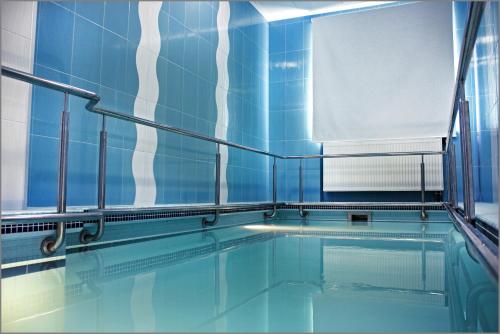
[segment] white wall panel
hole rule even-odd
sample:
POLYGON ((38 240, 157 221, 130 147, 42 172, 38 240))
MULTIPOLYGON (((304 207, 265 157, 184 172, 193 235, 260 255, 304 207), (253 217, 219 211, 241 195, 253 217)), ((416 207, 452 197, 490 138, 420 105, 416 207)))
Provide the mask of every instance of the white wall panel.
MULTIPOLYGON (((19 210, 25 207, 26 190, 27 158, 28 151, 27 142, 31 104, 31 85, 2 76, 1 111, 2 132, 1 151, 1 204, 2 210, 19 210)), ((1 65, 12 67, 24 71, 32 73, 33 69, 35 30, 36 32, 36 15, 37 3, 30 1, 1 1, 1 35, 2 39, 1 50, 1 65)))

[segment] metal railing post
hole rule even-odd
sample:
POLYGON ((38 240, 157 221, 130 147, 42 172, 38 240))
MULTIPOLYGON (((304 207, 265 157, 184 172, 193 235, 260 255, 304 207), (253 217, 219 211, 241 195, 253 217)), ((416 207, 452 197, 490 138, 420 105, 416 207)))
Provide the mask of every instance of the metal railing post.
POLYGON ((304 192, 303 185, 304 187, 303 174, 303 159, 300 159, 299 170, 299 215, 302 217, 306 217, 308 214, 308 212, 304 211, 302 204, 304 201, 304 192))
POLYGON ((421 220, 425 220, 429 217, 428 216, 425 210, 425 168, 424 157, 422 154, 421 159, 420 167, 421 195, 421 209, 420 216, 421 220))
POLYGON ((272 193, 273 206, 273 210, 271 214, 265 213, 264 214, 265 218, 273 218, 276 216, 277 212, 277 172, 276 157, 273 157, 273 175, 272 173, 273 178, 272 193))
POLYGON ((475 208, 473 188, 472 154, 471 145, 471 135, 468 100, 461 100, 459 104, 459 109, 461 141, 462 164, 464 197, 464 206, 465 220, 471 224, 475 218, 475 208))
POLYGON ((449 150, 449 179, 448 181, 450 186, 449 201, 450 204, 452 208, 456 208, 457 206, 457 201, 456 197, 457 193, 457 187, 456 166, 455 144, 450 142, 449 150))
MULTIPOLYGON (((102 127, 100 132, 99 151, 99 159, 98 182, 98 209, 101 210, 105 209, 106 178, 107 143, 106 118, 103 114, 102 121, 102 127)), ((104 214, 101 219, 99 219, 96 232, 93 234, 85 228, 80 232, 80 243, 87 243, 93 241, 98 241, 102 236, 104 232, 105 216, 104 218, 104 214)))
MULTIPOLYGON (((68 157, 69 133, 69 120, 68 103, 69 95, 66 91, 64 94, 64 108, 61 115, 61 128, 60 143, 59 162, 58 185, 57 213, 66 213, 67 191, 67 179, 68 157)), ((66 231, 66 227, 65 222, 57 222, 56 235, 55 239, 51 236, 47 237, 42 241, 41 248, 42 253, 46 255, 53 255, 60 247, 64 243, 66 231)))
MULTIPOLYGON (((215 165, 216 172, 215 177, 215 205, 218 206, 220 205, 220 172, 221 164, 220 145, 221 144, 217 143, 217 149, 215 165)), ((205 216, 202 220, 202 225, 203 227, 216 225, 218 221, 220 213, 218 208, 216 208, 215 211, 215 215, 212 221, 208 220, 205 216)))

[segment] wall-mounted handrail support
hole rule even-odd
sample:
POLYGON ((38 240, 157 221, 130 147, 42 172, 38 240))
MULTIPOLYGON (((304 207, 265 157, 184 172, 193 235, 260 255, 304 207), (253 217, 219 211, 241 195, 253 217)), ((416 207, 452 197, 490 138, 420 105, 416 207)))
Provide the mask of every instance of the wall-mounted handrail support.
POLYGON ((273 172, 272 176, 273 178, 272 191, 273 209, 272 213, 270 214, 266 212, 264 213, 264 217, 267 218, 273 218, 276 216, 277 212, 277 174, 276 157, 274 157, 273 160, 273 172))
POLYGON ((448 181, 450 187, 449 188, 449 202, 452 208, 456 208, 457 206, 456 196, 457 192, 457 187, 456 166, 455 144, 450 142, 449 148, 449 153, 448 157, 449 163, 449 176, 448 181))
MULTIPOLYGON (((221 164, 220 145, 221 144, 217 143, 217 149, 215 165, 215 205, 218 206, 220 205, 220 174, 221 164)), ((219 217, 220 214, 219 209, 215 209, 215 215, 212 221, 208 220, 205 216, 202 220, 202 225, 203 227, 212 226, 216 225, 218 223, 219 217)))
MULTIPOLYGON (((100 210, 105 209, 106 178, 107 143, 106 118, 103 114, 102 119, 102 125, 100 133, 99 150, 99 159, 98 182, 98 209, 100 210)), ((81 243, 88 243, 92 241, 98 241, 102 236, 104 232, 105 219, 104 215, 98 220, 97 228, 95 233, 91 233, 88 229, 84 228, 81 230, 79 238, 81 243)))
MULTIPOLYGON (((57 213, 66 213, 67 191, 68 146, 69 144, 69 122, 68 101, 69 97, 67 91, 64 94, 64 108, 61 114, 61 127, 60 142, 59 163, 58 186, 57 209, 57 213)), ((41 250, 43 254, 49 256, 55 253, 64 242, 66 231, 66 226, 64 221, 57 223, 55 239, 51 236, 45 238, 41 244, 41 250)))
POLYGON ((424 157, 422 154, 421 158, 420 169, 421 179, 421 209, 420 216, 421 220, 427 220, 428 216, 426 211, 425 210, 425 168, 424 157))
POLYGON ((304 186, 303 173, 304 175, 303 166, 303 159, 300 159, 299 168, 299 215, 303 218, 307 216, 308 212, 304 210, 302 204, 304 201, 304 186))
POLYGON ((472 154, 471 147, 471 133, 468 101, 462 99, 459 103, 459 116, 460 124, 461 144, 463 180, 464 200, 464 208, 465 220, 469 223, 473 223, 475 218, 475 208, 473 188, 472 154))

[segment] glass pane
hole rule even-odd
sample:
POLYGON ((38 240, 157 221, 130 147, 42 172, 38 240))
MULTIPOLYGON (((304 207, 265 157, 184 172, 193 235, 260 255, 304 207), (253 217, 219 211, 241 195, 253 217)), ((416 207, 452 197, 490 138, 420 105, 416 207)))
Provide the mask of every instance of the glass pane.
POLYGON ((498 3, 487 2, 481 22, 474 51, 471 61, 465 87, 466 91, 466 97, 469 101, 471 132, 475 206, 476 216, 494 226, 498 226, 498 153, 499 149, 498 142, 498 3))

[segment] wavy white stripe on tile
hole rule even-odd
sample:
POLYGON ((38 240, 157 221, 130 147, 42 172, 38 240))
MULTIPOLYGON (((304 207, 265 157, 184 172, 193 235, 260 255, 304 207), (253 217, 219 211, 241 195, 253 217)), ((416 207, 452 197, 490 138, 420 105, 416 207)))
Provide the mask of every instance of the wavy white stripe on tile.
MULTIPOLYGON (((216 52, 216 61, 218 77, 215 94, 217 110, 217 116, 215 134, 216 138, 227 140, 228 112, 227 103, 227 99, 229 84, 228 61, 229 51, 230 46, 228 29, 230 14, 230 6, 229 2, 219 2, 219 7, 217 15, 218 44, 216 52)), ((221 203, 227 203, 228 194, 227 175, 228 153, 228 147, 224 145, 220 145, 221 163, 221 186, 220 199, 221 203)))
MULTIPOLYGON (((138 11, 141 29, 141 36, 138 47, 136 57, 136 65, 138 73, 138 92, 134 104, 134 116, 154 120, 155 110, 159 94, 159 85, 156 72, 156 65, 160 50, 161 44, 161 38, 159 29, 158 20, 162 2, 139 2, 138 7, 138 11)), ((132 159, 132 171, 136 187, 136 192, 134 202, 134 206, 150 206, 155 204, 156 196, 156 186, 154 174, 153 164, 157 146, 157 136, 156 129, 136 124, 137 134, 137 140, 132 159)))

